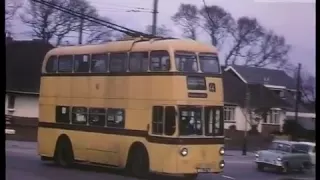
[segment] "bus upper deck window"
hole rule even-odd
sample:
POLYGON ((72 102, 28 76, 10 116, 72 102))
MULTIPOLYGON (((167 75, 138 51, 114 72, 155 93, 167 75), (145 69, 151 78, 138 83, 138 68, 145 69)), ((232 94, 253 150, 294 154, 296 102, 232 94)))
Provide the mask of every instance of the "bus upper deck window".
POLYGON ((110 53, 110 64, 109 71, 112 72, 126 72, 127 68, 127 64, 128 54, 126 53, 110 53))
POLYGON ((169 71, 170 69, 170 57, 168 52, 166 51, 152 51, 150 57, 151 55, 150 70, 153 71, 169 71))
POLYGON ((49 58, 46 64, 46 72, 49 73, 53 73, 57 72, 58 68, 58 61, 57 56, 53 56, 49 57, 49 58))
POLYGON ((91 72, 101 73, 106 72, 107 72, 108 68, 108 63, 109 61, 108 54, 92 54, 91 59, 91 72))
POLYGON ((71 55, 61 55, 63 56, 59 56, 58 63, 58 71, 61 72, 72 72, 73 66, 73 56, 71 55))
POLYGON ((148 58, 148 52, 132 52, 131 54, 130 52, 129 69, 132 72, 146 72, 148 69, 148 63, 149 65, 148 58))
POLYGON ((214 54, 210 53, 200 53, 199 56, 200 68, 202 72, 207 73, 220 73, 220 68, 218 56, 214 54))
POLYGON ((74 72, 88 72, 89 70, 89 55, 75 55, 74 60, 74 72))
POLYGON ((197 72, 198 70, 197 60, 196 55, 195 53, 187 52, 176 52, 175 55, 175 59, 176 67, 178 71, 189 72, 197 72))

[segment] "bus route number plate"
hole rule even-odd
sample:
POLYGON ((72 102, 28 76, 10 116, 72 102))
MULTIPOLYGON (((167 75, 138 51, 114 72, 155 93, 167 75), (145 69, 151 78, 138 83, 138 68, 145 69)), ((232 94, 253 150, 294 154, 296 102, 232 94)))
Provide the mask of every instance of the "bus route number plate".
POLYGON ((207 173, 212 172, 210 168, 197 168, 197 172, 200 173, 207 173))

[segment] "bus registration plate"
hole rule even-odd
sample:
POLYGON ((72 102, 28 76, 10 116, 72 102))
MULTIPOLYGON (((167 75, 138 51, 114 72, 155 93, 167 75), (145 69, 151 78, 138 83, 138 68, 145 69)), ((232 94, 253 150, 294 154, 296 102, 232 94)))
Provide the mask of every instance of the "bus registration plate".
POLYGON ((197 168, 197 172, 200 173, 207 173, 212 172, 211 168, 197 168))

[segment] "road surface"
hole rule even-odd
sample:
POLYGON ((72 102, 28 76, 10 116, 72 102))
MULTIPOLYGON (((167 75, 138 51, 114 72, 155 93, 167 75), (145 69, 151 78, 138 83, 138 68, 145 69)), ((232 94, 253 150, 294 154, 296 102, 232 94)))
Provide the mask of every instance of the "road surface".
MULTIPOLYGON (((83 166, 78 166, 72 169, 64 169, 56 166, 52 163, 45 163, 41 161, 36 152, 36 143, 10 141, 6 141, 6 180, 82 180, 86 180, 90 179, 99 180, 137 180, 134 178, 125 176, 121 171, 102 168, 83 166)), ((252 162, 252 156, 244 157, 234 155, 234 156, 225 156, 226 166, 224 172, 219 175, 211 175, 207 174, 198 176, 198 180, 280 180, 286 177, 301 177, 301 180, 311 180, 315 179, 313 173, 301 174, 281 175, 270 172, 257 172, 253 163, 252 162)), ((153 177, 153 180, 158 179, 164 179, 168 180, 168 177, 156 176, 158 177, 153 177)))

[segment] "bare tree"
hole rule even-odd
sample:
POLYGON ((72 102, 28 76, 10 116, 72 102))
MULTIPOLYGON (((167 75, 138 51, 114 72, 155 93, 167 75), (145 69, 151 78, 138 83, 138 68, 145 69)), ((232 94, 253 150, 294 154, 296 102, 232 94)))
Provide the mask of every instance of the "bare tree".
MULTIPOLYGON (((59 45, 63 39, 71 32, 79 31, 80 24, 81 18, 72 15, 55 9, 39 3, 29 0, 29 6, 25 8, 24 13, 20 16, 23 23, 31 27, 33 36, 41 39, 48 42, 54 38, 56 38, 56 44, 59 45)), ((73 11, 82 13, 83 15, 98 16, 94 7, 90 6, 86 0, 48 0, 49 3, 73 10, 73 11)), ((83 21, 83 29, 85 29, 94 26, 90 21, 83 21)))
POLYGON ((192 38, 190 39, 196 40, 197 29, 199 25, 199 21, 200 19, 198 15, 199 13, 198 9, 195 5, 189 4, 185 4, 181 3, 179 8, 178 10, 171 18, 174 23, 182 28, 183 32, 185 37, 192 38))
MULTIPOLYGON (((90 32, 89 33, 89 35, 87 39, 87 43, 100 43, 112 41, 114 37, 113 38, 114 31, 111 29, 105 26, 99 25, 101 24, 92 23, 91 25, 86 27, 86 31, 90 32)), ((101 18, 100 19, 110 22, 112 21, 109 18, 105 17, 101 18)))
POLYGON ((115 41, 119 41, 123 40, 132 39, 133 37, 128 35, 124 33, 114 33, 113 40, 115 41))
POLYGON ((306 70, 302 70, 301 73, 301 94, 303 99, 305 103, 314 103, 316 98, 315 81, 316 81, 315 76, 314 76, 307 71, 306 70))
MULTIPOLYGON (((307 103, 311 103, 315 102, 316 97, 315 82, 316 81, 315 76, 306 70, 302 68, 300 73, 301 91, 302 99, 307 103)), ((286 73, 296 81, 297 79, 297 72, 298 67, 292 63, 291 62, 287 62, 284 66, 279 68, 286 72, 286 73)))
MULTIPOLYGON (((24 13, 20 16, 23 23, 31 27, 32 31, 32 36, 39 38, 48 43, 56 34, 58 36, 63 33, 67 31, 69 32, 75 29, 75 24, 70 22, 69 17, 64 13, 60 11, 39 3, 29 0, 29 5, 25 8, 24 13), (72 25, 72 28, 69 26, 72 25)), ((48 2, 53 4, 58 5, 66 6, 68 2, 63 0, 49 0, 48 2)), ((61 40, 58 40, 57 45, 58 45, 61 40)))
POLYGON ((224 60, 226 65, 236 64, 236 61, 240 59, 238 58, 252 56, 254 51, 253 50, 263 35, 263 33, 264 29, 262 27, 255 18, 242 17, 237 20, 237 21, 236 25, 232 27, 229 31, 232 38, 231 47, 224 60), (243 51, 246 51, 247 53, 243 53, 243 51))
POLYGON ((200 13, 204 20, 203 28, 210 36, 212 45, 217 46, 221 45, 223 41, 228 35, 232 28, 235 24, 235 22, 233 18, 230 13, 226 12, 224 9, 218 6, 204 6, 200 11, 200 13))
POLYGON ((290 49, 290 45, 287 45, 284 37, 274 34, 274 32, 270 31, 268 32, 263 32, 263 33, 261 37, 257 37, 257 41, 246 50, 244 50, 245 58, 244 57, 245 62, 244 62, 246 66, 264 67, 271 64, 280 68, 284 66, 288 61, 288 53, 290 49))
MULTIPOLYGON (((171 35, 170 34, 173 32, 171 30, 166 27, 166 26, 162 24, 162 25, 157 27, 156 31, 156 35, 159 36, 167 37, 171 35)), ((146 33, 152 34, 152 27, 153 26, 150 25, 146 26, 146 33)))
POLYGON ((11 26, 11 22, 13 19, 18 9, 21 8, 22 4, 18 1, 10 0, 6 0, 5 3, 5 23, 6 29, 11 26))

